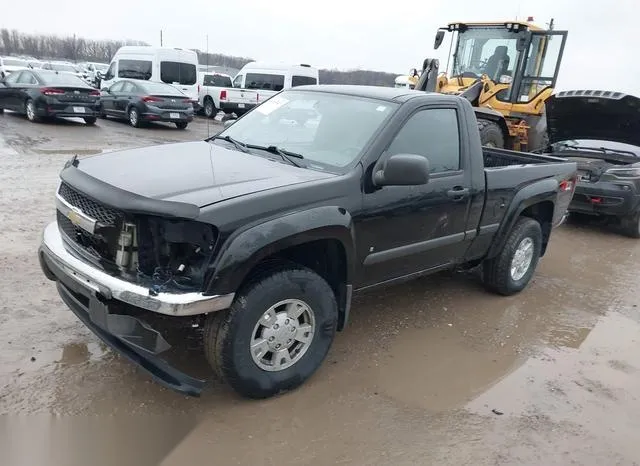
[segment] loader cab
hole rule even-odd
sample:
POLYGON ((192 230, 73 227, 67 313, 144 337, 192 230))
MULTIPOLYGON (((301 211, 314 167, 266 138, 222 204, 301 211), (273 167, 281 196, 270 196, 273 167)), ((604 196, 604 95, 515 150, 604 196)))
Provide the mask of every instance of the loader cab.
POLYGON ((534 101, 544 91, 555 87, 567 35, 566 31, 543 30, 528 22, 507 22, 503 23, 485 23, 479 24, 453 23, 439 30, 436 35, 435 45, 436 49, 443 43, 445 31, 451 33, 451 50, 445 77, 439 84, 441 93, 459 93, 481 81, 484 86, 477 86, 479 91, 475 97, 474 105, 480 105, 483 98, 494 98, 500 102, 512 104, 527 104, 534 101))

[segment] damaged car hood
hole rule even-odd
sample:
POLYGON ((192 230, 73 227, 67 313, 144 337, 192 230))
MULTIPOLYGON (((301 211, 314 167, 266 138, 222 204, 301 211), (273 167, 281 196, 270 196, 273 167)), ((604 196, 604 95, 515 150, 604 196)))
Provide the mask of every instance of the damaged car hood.
POLYGON ((120 151, 84 158, 78 162, 77 169, 107 184, 136 195, 158 200, 185 203, 201 207, 235 197, 266 190, 336 176, 332 174, 301 168, 253 154, 247 154, 204 141, 182 142, 120 151))
POLYGON ((607 141, 640 146, 640 99, 631 95, 616 92, 602 91, 561 91, 550 97, 545 103, 549 143, 553 144, 562 141, 585 139, 607 141))

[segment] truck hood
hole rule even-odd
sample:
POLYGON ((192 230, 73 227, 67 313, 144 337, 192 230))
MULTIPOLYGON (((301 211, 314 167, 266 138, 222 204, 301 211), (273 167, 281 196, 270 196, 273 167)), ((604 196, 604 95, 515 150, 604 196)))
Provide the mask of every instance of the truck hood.
POLYGON ((176 143, 112 152, 85 158, 79 161, 77 169, 108 184, 137 195, 159 200, 182 202, 202 207, 227 199, 270 189, 331 177, 335 175, 298 167, 250 154, 228 149, 220 145, 203 141, 176 143))
POLYGON ((607 141, 640 146, 640 98, 616 92, 602 91, 576 91, 560 91, 545 101, 548 134, 550 144, 562 141, 583 139, 607 141))

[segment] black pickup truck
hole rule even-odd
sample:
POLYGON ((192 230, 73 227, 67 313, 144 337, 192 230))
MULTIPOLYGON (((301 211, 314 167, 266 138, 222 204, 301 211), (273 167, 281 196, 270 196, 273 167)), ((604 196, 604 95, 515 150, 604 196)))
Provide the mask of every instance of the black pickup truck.
POLYGON ((547 247, 553 226, 560 224, 573 195, 577 164, 557 157, 482 148, 473 108, 463 98, 379 86, 301 86, 275 95, 208 140, 141 148, 70 160, 62 170, 56 196, 58 220, 45 228, 39 256, 44 275, 55 282, 63 301, 102 340, 139 365, 167 387, 197 396, 206 382, 187 375, 163 355, 171 346, 167 327, 200 327, 205 355, 215 373, 245 397, 264 398, 302 385, 322 363, 337 332, 347 324, 353 293, 448 269, 481 267, 483 280, 489 290, 508 296, 526 287, 547 247))

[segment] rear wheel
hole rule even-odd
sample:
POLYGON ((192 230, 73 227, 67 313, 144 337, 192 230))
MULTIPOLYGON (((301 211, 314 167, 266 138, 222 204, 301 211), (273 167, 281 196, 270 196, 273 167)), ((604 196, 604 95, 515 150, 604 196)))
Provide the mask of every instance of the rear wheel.
POLYGON ((176 122, 175 124, 177 128, 182 130, 187 128, 188 124, 187 122, 176 122))
POLYGON ((542 245, 542 233, 540 225, 536 220, 526 217, 520 217, 509 233, 502 251, 495 257, 486 261, 483 265, 483 281, 486 287, 493 291, 503 295, 512 295, 524 289, 531 279, 535 270, 540 256, 542 245))
POLYGON ((28 99, 25 103, 25 113, 28 120, 32 122, 36 122, 40 121, 40 119, 37 115, 34 101, 32 99, 28 99))
POLYGON ((629 216, 622 219, 622 230, 625 235, 634 238, 640 238, 640 212, 636 212, 635 214, 629 216))
POLYGON ((204 112, 206 117, 208 118, 212 118, 216 116, 217 112, 217 110, 214 103, 212 98, 208 96, 204 99, 204 112))
POLYGON ((87 125, 93 125, 96 123, 97 119, 96 117, 85 117, 84 120, 87 125))
POLYGON ((478 121, 478 129, 480 134, 481 142, 483 146, 499 148, 504 148, 504 136, 502 131, 499 125, 492 121, 480 119, 478 121))
POLYGON ((214 371, 218 375, 242 396, 250 398, 266 398, 300 386, 316 371, 323 361, 333 341, 337 325, 338 309, 334 293, 326 281, 311 270, 294 265, 257 275, 239 291, 231 307, 227 312, 210 314, 206 320, 204 343, 205 354, 214 371))
POLYGON ((139 113, 136 107, 131 107, 128 112, 129 122, 132 127, 138 128, 140 125, 140 118, 139 113))

